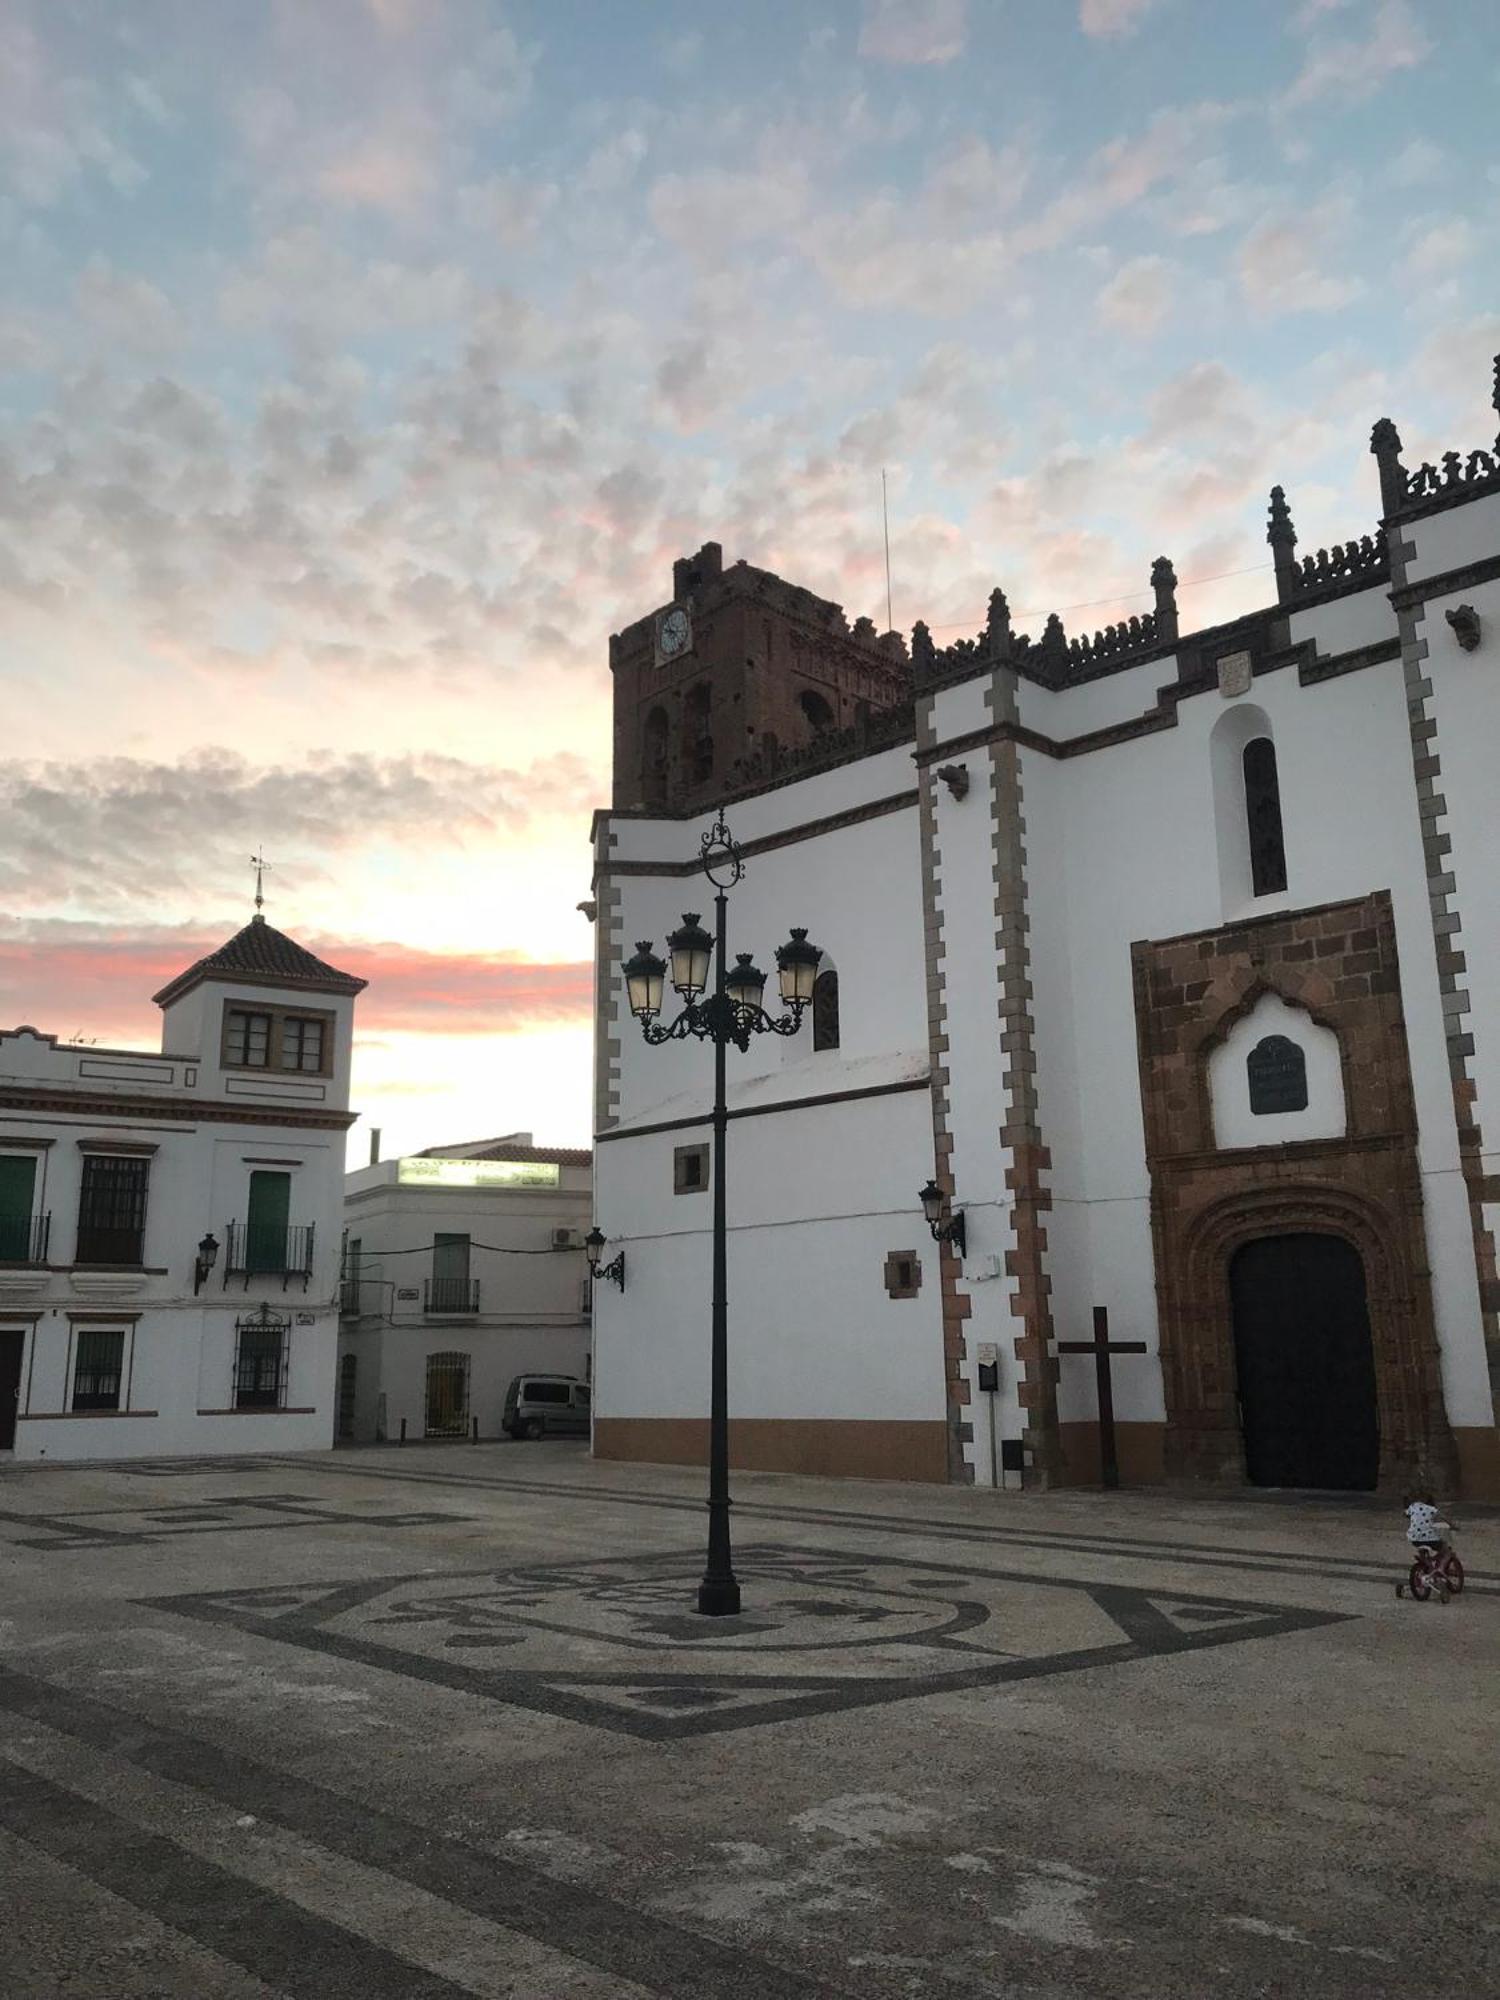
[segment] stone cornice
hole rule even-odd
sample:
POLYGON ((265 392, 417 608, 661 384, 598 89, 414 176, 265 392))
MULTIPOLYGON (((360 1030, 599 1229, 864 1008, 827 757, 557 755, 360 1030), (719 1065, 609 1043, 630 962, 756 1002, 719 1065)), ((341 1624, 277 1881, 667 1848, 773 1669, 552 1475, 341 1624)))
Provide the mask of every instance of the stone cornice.
POLYGON ((346 1131, 357 1119, 359 1113, 294 1109, 288 1106, 262 1106, 213 1100, 191 1101, 121 1095, 114 1096, 66 1088, 0 1086, 0 1112, 61 1112, 71 1116, 114 1119, 130 1123, 161 1119, 181 1123, 217 1123, 346 1131))

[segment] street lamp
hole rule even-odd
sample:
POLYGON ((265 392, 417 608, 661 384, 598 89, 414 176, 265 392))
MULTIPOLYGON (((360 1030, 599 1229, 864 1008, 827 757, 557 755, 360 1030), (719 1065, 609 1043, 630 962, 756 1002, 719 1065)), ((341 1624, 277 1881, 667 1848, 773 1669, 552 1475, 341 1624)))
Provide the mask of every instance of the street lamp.
POLYGON ((727 891, 744 877, 742 858, 721 813, 701 840, 701 864, 715 891, 716 936, 704 930, 696 913, 688 913, 667 940, 672 986, 685 1005, 672 1022, 659 1021, 668 966, 645 941, 623 967, 629 1002, 649 1045, 696 1037, 714 1045, 713 1242, 708 1563, 696 1599, 699 1612, 712 1617, 738 1614, 741 1590, 732 1570, 728 1481, 726 1182, 726 1051, 730 1043, 747 1052, 752 1037, 759 1033, 796 1034, 810 1000, 822 952, 807 941, 806 929, 795 929, 775 954, 781 1003, 788 1011, 774 1018, 762 1006, 767 977, 746 953, 727 964, 727 891), (705 996, 712 969, 713 991, 705 996))
POLYGON ((951 1243, 960 1257, 966 1256, 966 1223, 963 1211, 950 1213, 948 1197, 933 1179, 919 1191, 919 1199, 933 1239, 939 1243, 946 1242, 951 1243))
POLYGON ((622 1250, 610 1263, 601 1266, 600 1259, 607 1240, 601 1229, 596 1225, 585 1235, 584 1244, 592 1281, 608 1280, 613 1281, 623 1293, 625 1286, 625 1258, 622 1250))
POLYGON ((203 1284, 215 1266, 220 1245, 210 1232, 202 1238, 198 1246, 194 1269, 194 1289, 195 1295, 200 1292, 203 1284))

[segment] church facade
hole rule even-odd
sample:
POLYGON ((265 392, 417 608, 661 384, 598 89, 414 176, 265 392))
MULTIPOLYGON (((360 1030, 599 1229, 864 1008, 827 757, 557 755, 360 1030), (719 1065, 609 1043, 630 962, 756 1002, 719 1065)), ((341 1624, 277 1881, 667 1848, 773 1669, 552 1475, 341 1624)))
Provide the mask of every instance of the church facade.
POLYGON ((705 1457, 709 1368, 711 1051, 694 1041, 648 1048, 628 1009, 620 962, 709 904, 699 840, 722 805, 747 871, 730 897, 728 950, 768 957, 796 924, 822 949, 818 996, 799 1033, 729 1050, 728 1178, 731 1450, 739 1466, 948 1481, 1091 1482, 1101 1466, 1095 1360, 1075 1352, 1104 1308, 1111 1338, 1145 1347, 1113 1358, 1114 1434, 1123 1480, 1393 1491, 1416 1479, 1471 1498, 1500 1499, 1500 1288, 1494 1254, 1500 1215, 1500 802, 1500 443, 1411 468, 1391 422, 1371 434, 1380 525, 1347 545, 1300 556, 1285 495, 1270 497, 1276 601, 1214 629, 1179 632, 1171 564, 1153 567, 1154 612, 1087 637, 1016 632, 999 590, 976 637, 941 648, 921 624, 906 644, 711 545, 675 567, 671 601, 614 638, 615 799, 596 819, 596 1223, 626 1254, 628 1285, 595 1298, 595 1452, 685 1463, 705 1457), (932 1233, 917 1194, 931 1178, 964 1232, 932 1233))

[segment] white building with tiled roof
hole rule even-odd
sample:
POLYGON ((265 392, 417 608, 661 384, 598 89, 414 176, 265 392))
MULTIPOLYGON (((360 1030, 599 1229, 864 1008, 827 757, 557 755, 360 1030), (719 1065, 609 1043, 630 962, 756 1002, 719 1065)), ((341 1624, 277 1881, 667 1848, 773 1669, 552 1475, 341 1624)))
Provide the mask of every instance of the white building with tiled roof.
POLYGON ((527 1132, 380 1161, 349 1175, 346 1180, 344 1291, 340 1341, 339 1435, 354 1441, 410 1438, 498 1435, 506 1390, 516 1376, 534 1372, 588 1379, 590 1372, 589 1286, 584 1237, 590 1227, 592 1156, 588 1149, 537 1146, 527 1132))
POLYGON ((27 1025, 0 1035, 0 1454, 60 1460, 327 1448, 332 1443, 342 1187, 354 1003, 365 982, 322 961, 257 916, 218 951, 192 965, 154 996, 164 1015, 160 1053, 67 1043, 27 1025))

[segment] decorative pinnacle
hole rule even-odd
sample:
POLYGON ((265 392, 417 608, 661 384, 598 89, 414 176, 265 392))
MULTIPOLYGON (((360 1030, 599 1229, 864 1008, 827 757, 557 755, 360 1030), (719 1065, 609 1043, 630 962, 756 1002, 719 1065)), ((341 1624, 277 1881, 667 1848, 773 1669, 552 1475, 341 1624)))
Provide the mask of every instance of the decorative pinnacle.
POLYGON ((1284 544, 1288 547, 1295 546, 1297 538, 1290 511, 1286 501, 1284 490, 1279 484, 1271 488, 1267 540, 1271 545, 1284 544))
POLYGON ((918 620, 912 629, 911 655, 914 669, 918 675, 929 673, 934 669, 935 651, 929 627, 924 621, 918 620))
MULTIPOLYGON (((1369 448, 1375 456, 1398 457, 1402 449, 1402 442, 1393 421, 1386 416, 1376 421, 1372 429, 1369 448)), ((1500 371, 1500 361, 1496 368, 1500 371)))
POLYGON ((1500 416, 1500 354, 1497 354, 1494 361, 1494 376, 1492 394, 1492 406, 1500 416))
POLYGON ((1003 653, 1008 646, 1011 633, 1010 609, 1003 590, 996 586, 989 598, 986 623, 986 631, 991 653, 1003 653))
POLYGON ((1158 590, 1175 590, 1178 580, 1171 559, 1162 555, 1153 561, 1150 577, 1153 587, 1158 590))

